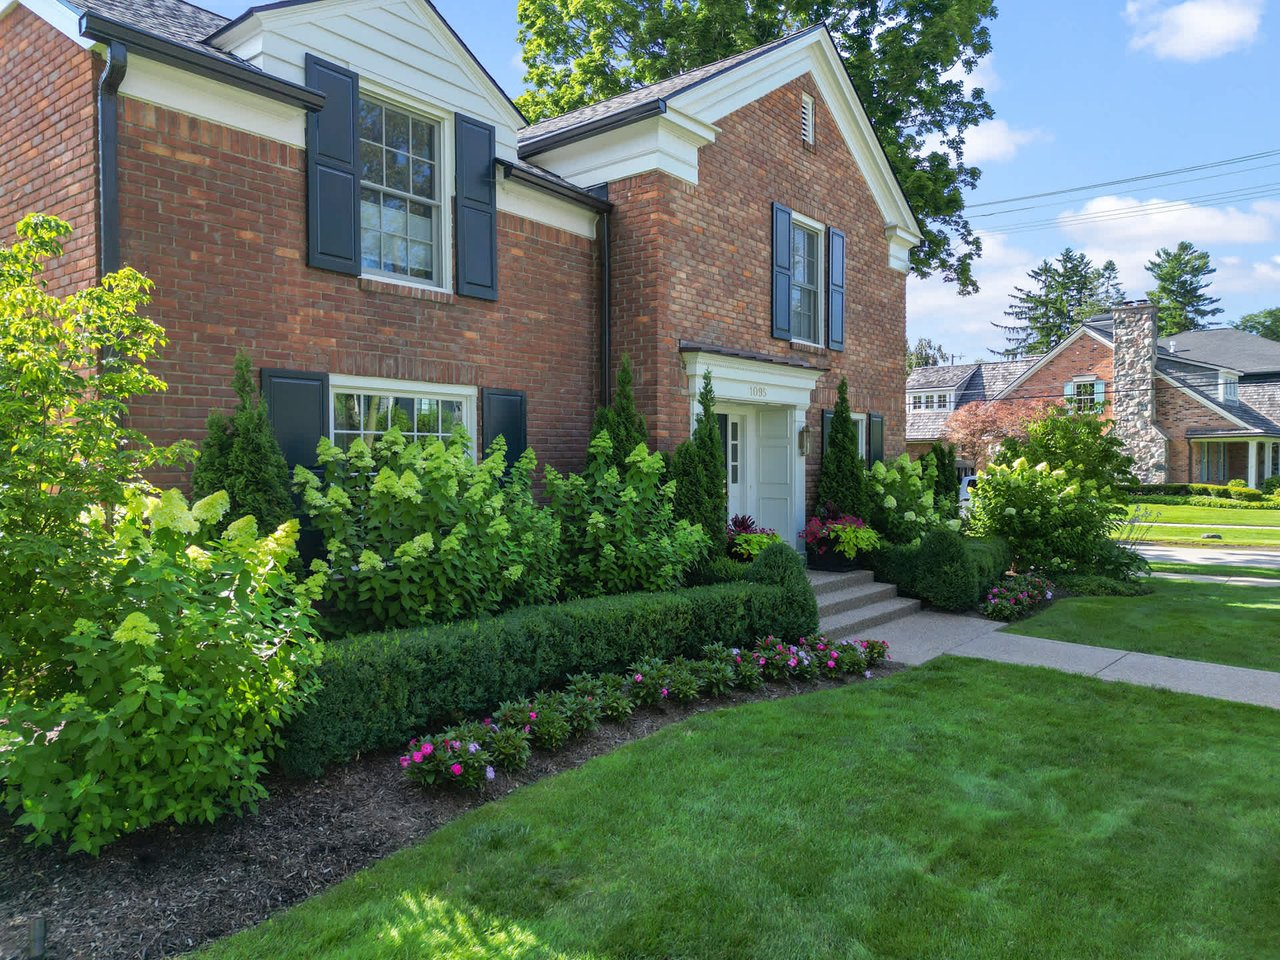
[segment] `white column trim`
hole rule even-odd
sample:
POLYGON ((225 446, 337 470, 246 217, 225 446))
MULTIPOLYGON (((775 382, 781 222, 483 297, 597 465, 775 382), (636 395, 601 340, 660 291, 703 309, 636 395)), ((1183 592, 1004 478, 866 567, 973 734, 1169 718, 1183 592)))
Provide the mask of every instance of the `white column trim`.
POLYGON ((1257 488, 1259 484, 1258 475, 1258 459, 1257 455, 1258 443, 1252 439, 1248 441, 1248 486, 1252 488, 1257 488))

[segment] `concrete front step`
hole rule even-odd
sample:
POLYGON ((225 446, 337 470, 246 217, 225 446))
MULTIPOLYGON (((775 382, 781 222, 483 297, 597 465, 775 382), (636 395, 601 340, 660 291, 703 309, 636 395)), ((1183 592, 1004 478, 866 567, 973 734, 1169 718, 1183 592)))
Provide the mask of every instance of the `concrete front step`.
POLYGON ((896 586, 867 580, 817 595, 819 616, 822 621, 839 614, 871 605, 881 601, 895 598, 897 594, 896 586))
POLYGON ((862 631, 916 613, 921 605, 919 600, 895 597, 883 600, 834 615, 820 618, 820 628, 823 635, 830 640, 857 638, 862 631))
POLYGON ((849 572, 832 572, 808 570, 807 576, 821 605, 824 594, 832 593, 853 585, 873 582, 874 576, 871 571, 863 570, 857 570, 849 572))

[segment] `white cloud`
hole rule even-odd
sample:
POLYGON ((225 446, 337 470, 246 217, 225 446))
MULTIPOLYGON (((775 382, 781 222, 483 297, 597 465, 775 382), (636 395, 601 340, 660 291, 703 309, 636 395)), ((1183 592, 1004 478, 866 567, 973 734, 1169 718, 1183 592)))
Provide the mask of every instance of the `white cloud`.
POLYGON ((1220 56, 1244 47, 1253 41, 1260 28, 1263 0, 1188 0, 1170 5, 1159 0, 1128 0, 1124 15, 1135 30, 1129 45, 1136 50, 1148 49, 1159 58, 1194 62, 1220 56))
POLYGON ((1052 136, 1039 129, 1018 130, 1012 127, 1003 119, 992 119, 984 122, 965 132, 965 161, 974 164, 1006 162, 1014 158, 1020 148, 1028 144, 1051 140, 1052 136))
POLYGON ((943 79, 949 81, 959 81, 964 84, 967 90, 982 88, 987 95, 1002 88, 1002 80, 996 69, 994 55, 989 54, 979 61, 971 73, 966 73, 961 64, 957 64, 943 74, 943 79))

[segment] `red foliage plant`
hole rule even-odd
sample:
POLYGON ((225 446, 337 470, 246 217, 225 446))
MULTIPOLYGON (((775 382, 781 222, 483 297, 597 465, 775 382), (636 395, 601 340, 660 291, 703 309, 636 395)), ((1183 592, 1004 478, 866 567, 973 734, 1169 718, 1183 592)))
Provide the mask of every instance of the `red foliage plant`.
POLYGON ((1052 399, 1007 399, 983 401, 966 404, 951 414, 944 427, 943 439, 954 445, 959 458, 972 461, 978 471, 985 467, 1004 439, 1012 436, 1026 441, 1028 435, 1027 426, 1042 416, 1056 404, 1052 399))

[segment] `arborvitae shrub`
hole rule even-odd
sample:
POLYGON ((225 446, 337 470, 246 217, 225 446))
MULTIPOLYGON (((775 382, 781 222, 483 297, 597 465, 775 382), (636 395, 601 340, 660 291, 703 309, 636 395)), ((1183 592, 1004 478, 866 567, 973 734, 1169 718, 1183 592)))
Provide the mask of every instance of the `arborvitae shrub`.
POLYGON ((868 511, 865 468, 858 450, 857 436, 849 405, 847 379, 842 379, 839 385, 837 403, 834 410, 826 448, 822 458, 816 497, 815 511, 827 509, 835 515, 847 514, 866 519, 868 511))
POLYGON ((714 409, 715 397, 709 370, 699 393, 699 411, 691 438, 678 446, 671 461, 671 475, 676 482, 675 517, 701 525, 711 542, 709 557, 722 556, 727 548, 726 528, 728 508, 723 445, 714 409))
POLYGON ((613 443, 612 464, 617 467, 620 475, 625 475, 627 469, 626 460, 639 444, 648 444, 648 439, 645 419, 636 408, 632 386, 633 381, 630 357, 624 354, 621 360, 611 404, 597 411, 591 433, 593 438, 602 432, 607 432, 613 443))

